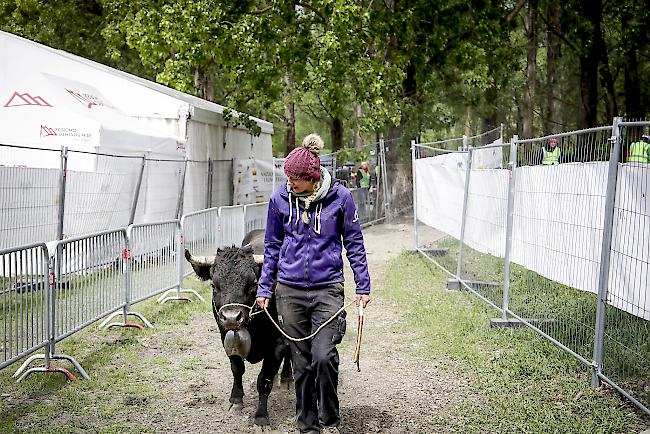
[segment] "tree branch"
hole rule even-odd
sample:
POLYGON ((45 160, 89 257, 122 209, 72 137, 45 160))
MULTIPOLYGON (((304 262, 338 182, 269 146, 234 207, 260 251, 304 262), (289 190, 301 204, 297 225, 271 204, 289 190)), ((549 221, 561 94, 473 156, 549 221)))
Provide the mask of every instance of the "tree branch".
POLYGON ((315 7, 308 3, 301 1, 299 1, 295 4, 310 10, 314 13, 320 18, 323 25, 326 30, 329 30, 329 26, 326 17, 318 10, 315 7))
POLYGON ((268 12, 273 9, 273 6, 270 5, 260 10, 256 10, 248 12, 247 14, 250 15, 255 15, 257 16, 262 15, 268 12))
POLYGON ((519 0, 514 9, 508 15, 506 19, 506 22, 511 22, 518 14, 524 5, 526 1, 527 0, 519 0))

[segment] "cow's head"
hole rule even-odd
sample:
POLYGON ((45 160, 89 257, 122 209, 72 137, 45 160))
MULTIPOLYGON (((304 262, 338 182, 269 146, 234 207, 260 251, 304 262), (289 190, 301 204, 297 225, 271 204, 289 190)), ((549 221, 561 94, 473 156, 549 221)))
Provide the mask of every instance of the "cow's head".
POLYGON ((218 250, 215 256, 200 257, 191 255, 189 251, 185 249, 185 257, 192 265, 198 277, 203 280, 210 280, 213 294, 213 312, 221 333, 222 339, 226 352, 229 356, 236 355, 245 358, 250 350, 251 341, 247 326, 250 321, 250 308, 255 302, 258 280, 263 257, 259 255, 254 255, 252 247, 248 245, 240 248, 233 246, 218 250))

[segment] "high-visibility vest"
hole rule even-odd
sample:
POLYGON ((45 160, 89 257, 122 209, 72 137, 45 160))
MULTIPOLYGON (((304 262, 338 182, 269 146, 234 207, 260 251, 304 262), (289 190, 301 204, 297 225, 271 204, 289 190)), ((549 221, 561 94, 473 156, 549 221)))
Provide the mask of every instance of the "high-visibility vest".
POLYGON ((542 148, 543 154, 542 165, 557 165, 559 164, 560 154, 560 148, 556 146, 553 150, 554 151, 548 151, 544 148, 542 148))
POLYGON ((360 187, 363 188, 369 188, 370 184, 370 174, 364 170, 360 170, 361 176, 360 183, 360 187))
POLYGON ((635 162, 646 163, 650 162, 650 155, 649 149, 650 145, 642 141, 638 141, 631 144, 629 152, 627 162, 635 162))

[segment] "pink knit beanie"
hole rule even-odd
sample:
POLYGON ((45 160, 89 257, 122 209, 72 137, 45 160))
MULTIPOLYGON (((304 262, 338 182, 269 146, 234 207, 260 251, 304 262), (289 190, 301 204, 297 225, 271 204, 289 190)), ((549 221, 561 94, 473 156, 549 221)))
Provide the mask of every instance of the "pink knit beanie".
POLYGON ((319 181, 321 177, 320 160, 319 156, 320 151, 324 146, 324 142, 318 134, 312 133, 305 138, 300 146, 291 151, 285 160, 284 171, 288 178, 319 181))

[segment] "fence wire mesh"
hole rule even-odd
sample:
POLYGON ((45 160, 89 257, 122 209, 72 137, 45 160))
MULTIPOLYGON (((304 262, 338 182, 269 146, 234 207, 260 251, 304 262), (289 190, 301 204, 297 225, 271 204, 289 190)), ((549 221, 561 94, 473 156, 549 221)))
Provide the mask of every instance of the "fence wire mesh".
POLYGON ((59 199, 58 195, 60 178, 60 151, 51 151, 27 149, 21 149, 0 145, 0 161, 6 162, 11 159, 9 154, 19 150, 27 161, 33 161, 41 157, 49 163, 49 167, 0 166, 0 249, 13 247, 56 239, 59 204, 59 199))
POLYGON ((544 152, 552 152, 548 137, 523 141, 517 144, 521 167, 515 170, 515 195, 513 241, 513 266, 510 281, 510 310, 522 318, 526 318, 538 328, 585 359, 590 360, 593 354, 598 284, 607 182, 607 161, 612 127, 565 133, 557 139, 561 152, 580 156, 580 160, 560 158, 557 163, 544 161, 544 152))
MULTIPOLYGON (((65 212, 63 232, 63 238, 74 237, 103 230, 123 228, 129 224, 131 209, 141 165, 141 158, 118 157, 98 155, 94 171, 67 170, 65 196, 65 212)), ((68 156, 68 167, 79 167, 78 159, 87 159, 88 154, 69 151, 68 156)))
POLYGON ((220 243, 219 247, 241 246, 243 240, 245 235, 244 218, 244 206, 227 206, 225 207, 220 207, 219 212, 220 236, 220 243))
POLYGON ((455 274, 466 285, 503 313, 493 324, 506 325, 523 321, 594 370, 593 385, 599 378, 608 382, 648 414, 650 401, 647 373, 650 363, 650 342, 648 338, 650 309, 647 293, 650 241, 647 230, 650 219, 648 168, 650 164, 650 136, 643 138, 650 128, 650 122, 621 122, 615 119, 614 125, 523 140, 513 139, 512 144, 470 145, 471 169, 467 169, 468 154, 443 151, 455 145, 453 141, 437 142, 431 146, 417 145, 413 151, 416 198, 416 244, 423 254, 437 253, 435 260, 451 274, 455 274), (441 229, 447 236, 433 243, 423 238, 422 223, 441 229), (461 262, 454 264, 444 249, 458 243, 448 235, 462 239, 460 252, 450 251, 461 262))
POLYGON ((453 141, 431 143, 431 146, 424 144, 415 144, 412 151, 414 187, 416 191, 416 205, 414 210, 415 248, 454 276, 456 271, 463 204, 463 189, 468 153, 449 151, 444 147, 453 141))
MULTIPOLYGON (((214 170, 214 164, 210 164, 206 161, 198 161, 188 160, 187 163, 184 183, 183 206, 183 214, 187 214, 211 207, 207 189, 211 174, 209 173, 210 169, 214 170)), ((214 172, 211 176, 214 177, 214 172)))
MULTIPOLYGON (((184 248, 189 250, 192 255, 199 256, 203 256, 214 255, 217 249, 221 244, 220 239, 219 208, 210 208, 185 215, 181 219, 181 228, 184 248)), ((189 262, 183 259, 183 277, 191 274, 193 270, 189 262)))
POLYGON ((53 297, 54 321, 54 337, 57 342, 124 305, 122 261, 124 249, 126 248, 126 235, 124 229, 111 231, 107 231, 83 237, 72 238, 58 242, 55 248, 56 254, 56 268, 53 297))
POLYGON ((621 156, 619 160, 610 255, 606 313, 604 331, 603 373, 646 406, 650 408, 650 382, 648 378, 650 367, 650 299, 648 293, 650 254, 650 155, 650 139, 644 138, 650 132, 650 122, 630 122, 621 124, 620 136, 621 156))
POLYGON ((511 173, 508 168, 504 168, 503 161, 510 153, 510 146, 506 144, 480 149, 470 149, 466 157, 471 158, 471 168, 465 172, 469 182, 465 195, 466 200, 463 226, 461 253, 459 259, 458 276, 478 294, 498 308, 502 308, 504 281, 504 265, 508 209, 508 199, 509 183, 511 173))
POLYGON ((130 303, 135 303, 177 286, 179 282, 177 249, 180 223, 177 219, 155 223, 132 225, 127 229, 131 259, 130 288, 130 303))
POLYGON ((46 345, 49 338, 49 318, 48 314, 50 291, 47 247, 43 244, 32 244, 24 247, 0 250, 0 285, 2 301, 2 311, 0 311, 0 333, 2 337, 0 344, 0 370, 28 354, 46 345))

